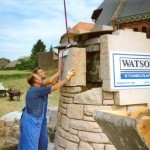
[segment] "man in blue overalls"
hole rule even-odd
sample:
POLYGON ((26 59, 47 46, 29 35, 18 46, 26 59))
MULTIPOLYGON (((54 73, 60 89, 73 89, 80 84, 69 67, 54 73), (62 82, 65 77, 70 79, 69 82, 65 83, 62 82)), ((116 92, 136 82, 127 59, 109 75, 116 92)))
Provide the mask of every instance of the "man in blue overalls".
POLYGON ((26 105, 24 109, 23 108, 23 112, 20 123, 20 138, 18 148, 18 150, 47 150, 47 145, 48 141, 47 134, 46 115, 47 105, 48 94, 52 93, 51 92, 56 90, 63 86, 75 73, 75 69, 70 69, 68 72, 67 77, 65 78, 60 82, 54 85, 50 86, 48 85, 50 84, 57 79, 58 79, 59 73, 59 72, 54 75, 49 79, 43 79, 46 78, 45 74, 42 70, 38 68, 38 72, 33 71, 33 72, 27 79, 28 83, 32 86, 28 89, 26 96, 26 105))

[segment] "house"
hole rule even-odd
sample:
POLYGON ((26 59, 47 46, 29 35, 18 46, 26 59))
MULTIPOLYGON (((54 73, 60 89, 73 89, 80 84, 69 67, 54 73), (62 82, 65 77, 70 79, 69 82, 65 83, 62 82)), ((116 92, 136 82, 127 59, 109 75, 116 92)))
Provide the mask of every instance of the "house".
POLYGON ((94 10, 92 15, 91 17, 92 19, 95 23, 94 29, 98 29, 103 25, 109 26, 113 26, 113 29, 118 29, 129 28, 134 30, 135 31, 145 32, 146 33, 148 38, 150 38, 150 0, 108 0, 104 0, 102 4, 95 10, 94 10))
POLYGON ((93 28, 94 24, 90 23, 80 22, 76 24, 76 25, 69 29, 69 33, 68 36, 67 37, 67 33, 63 34, 60 39, 60 45, 56 46, 55 48, 59 49, 58 50, 58 51, 63 49, 67 47, 66 46, 68 45, 68 37, 69 35, 69 38, 71 45, 76 47, 77 46, 77 42, 73 39, 75 35, 82 33, 86 33, 88 32, 93 28))
POLYGON ((0 68, 4 68, 6 65, 10 63, 10 61, 6 59, 2 58, 1 60, 0 58, 0 68))
POLYGON ((6 69, 14 69, 17 63, 18 64, 21 62, 19 60, 15 60, 11 62, 4 67, 6 69))

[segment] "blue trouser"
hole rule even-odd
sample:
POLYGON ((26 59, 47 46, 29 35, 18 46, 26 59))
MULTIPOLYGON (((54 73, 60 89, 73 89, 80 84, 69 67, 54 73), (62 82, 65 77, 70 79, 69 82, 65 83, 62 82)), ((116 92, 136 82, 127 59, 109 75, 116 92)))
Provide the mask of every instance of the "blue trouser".
POLYGON ((18 147, 18 150, 47 150, 47 144, 48 142, 46 124, 46 119, 43 119, 41 120, 34 117, 32 118, 31 114, 30 116, 26 111, 24 111, 21 119, 20 126, 20 139, 18 147))

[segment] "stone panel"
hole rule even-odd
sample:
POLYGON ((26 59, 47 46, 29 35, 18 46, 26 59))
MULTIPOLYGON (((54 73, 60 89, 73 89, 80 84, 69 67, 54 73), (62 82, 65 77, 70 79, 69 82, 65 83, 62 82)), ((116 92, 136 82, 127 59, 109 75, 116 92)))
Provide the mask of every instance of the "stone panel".
MULTIPOLYGON (((67 73, 69 68, 72 68, 76 69, 76 75, 71 78, 66 84, 66 86, 76 86, 80 85, 85 86, 86 84, 86 52, 85 48, 81 48, 74 47, 67 49, 68 51, 68 55, 64 57, 63 56, 64 66, 64 70, 61 77, 60 76, 60 80, 64 79, 67 75, 67 73)), ((59 59, 59 64, 61 64, 61 59, 59 59)))
POLYGON ((114 92, 114 96, 115 104, 120 105, 127 105, 140 104, 149 103, 150 105, 149 97, 150 99, 150 94, 149 90, 150 92, 149 88, 145 89, 146 88, 143 88, 139 89, 132 89, 128 90, 130 89, 119 90, 118 92, 114 92))
POLYGON ((74 87, 63 87, 59 90, 62 92, 67 93, 77 93, 81 92, 81 87, 76 87, 78 86, 74 87))
POLYGON ((112 100, 114 98, 113 94, 115 93, 111 92, 103 91, 103 99, 108 100, 112 100))
POLYGON ((96 122, 92 122, 79 120, 75 120, 71 119, 70 123, 70 127, 77 130, 85 131, 98 132, 102 132, 102 131, 96 122))
POLYGON ((105 146, 105 150, 116 150, 116 148, 112 145, 106 144, 105 146))
POLYGON ((85 142, 100 143, 101 144, 105 143, 109 143, 109 139, 108 138, 104 133, 93 133, 89 132, 79 131, 79 135, 78 133, 80 139, 85 142))
POLYGON ((74 103, 86 104, 101 105, 102 103, 102 88, 93 88, 93 89, 80 93, 81 94, 76 94, 74 98, 74 103))
POLYGON ((82 142, 82 140, 79 145, 79 150, 94 150, 90 144, 86 142, 82 142))
POLYGON ((63 137, 65 137, 65 135, 66 131, 64 130, 59 126, 57 126, 57 131, 59 134, 60 135, 63 137))
POLYGON ((61 96, 61 101, 65 103, 69 103, 67 104, 72 103, 73 103, 73 98, 70 98, 61 96))
POLYGON ((95 144, 94 142, 93 146, 94 150, 105 150, 105 145, 103 144, 95 144))
POLYGON ((78 136, 75 135, 67 132, 65 134, 65 138, 69 140, 70 141, 77 143, 79 143, 79 139, 78 136))
POLYGON ((93 116, 93 112, 97 110, 113 110, 113 107, 111 106, 97 106, 89 105, 85 105, 84 108, 84 114, 88 115, 89 116, 93 116))
POLYGON ((103 100, 103 105, 114 105, 114 100, 103 100))
POLYGON ((66 141, 66 149, 64 150, 78 150, 78 144, 68 141, 66 141))
POLYGON ((64 115, 62 115, 61 120, 61 127, 66 130, 69 131, 69 126, 70 128, 69 124, 70 126, 70 119, 68 118, 64 115))
POLYGON ((67 111, 67 117, 75 119, 83 119, 83 105, 72 104, 68 104, 67 111))

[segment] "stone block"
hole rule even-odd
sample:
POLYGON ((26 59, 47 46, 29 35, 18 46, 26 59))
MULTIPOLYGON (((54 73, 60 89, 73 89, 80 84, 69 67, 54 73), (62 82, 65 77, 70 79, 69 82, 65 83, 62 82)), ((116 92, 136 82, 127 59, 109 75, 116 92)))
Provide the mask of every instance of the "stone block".
POLYGON ((127 106, 123 106, 115 105, 114 107, 113 105, 113 110, 120 111, 127 111, 127 106))
POLYGON ((6 127, 4 128, 5 132, 5 136, 8 137, 13 135, 14 134, 11 128, 10 127, 6 127))
POLYGON ((61 95, 65 97, 70 97, 74 98, 74 94, 66 93, 61 92, 61 95))
MULTIPOLYGON (((113 82, 114 76, 112 75, 114 71, 112 65, 119 67, 117 68, 121 67, 117 64, 113 64, 114 62, 112 58, 112 52, 116 53, 129 54, 136 54, 134 55, 143 54, 149 54, 150 48, 150 39, 148 39, 146 38, 146 34, 141 32, 133 32, 133 30, 129 30, 125 29, 126 30, 119 30, 112 33, 112 35, 110 34, 106 35, 102 35, 100 38, 101 54, 101 74, 100 76, 103 80, 103 89, 107 91, 116 91, 117 88, 119 89, 119 87, 116 88, 115 86, 115 88, 112 86, 114 82, 114 80, 113 82)), ((127 89, 127 87, 123 86, 120 89, 127 89)), ((118 70, 118 77, 120 73, 118 70)), ((136 87, 139 88, 140 88, 140 86, 136 87)), ((139 95, 140 95, 140 93, 136 94, 139 95)), ((132 88, 134 87, 129 87, 132 88)))
POLYGON ((112 30, 113 32, 113 26, 101 25, 97 26, 93 26, 95 27, 90 30, 93 31, 109 31, 107 30, 111 31, 112 30))
POLYGON ((111 84, 112 80, 103 80, 102 88, 105 92, 106 91, 110 92, 117 91, 119 90, 115 90, 111 88, 111 84))
POLYGON ((92 146, 90 146, 92 145, 86 142, 83 142, 81 141, 79 145, 79 150, 93 150, 92 146))
POLYGON ((73 142, 67 141, 66 142, 66 146, 65 150, 71 150, 69 149, 74 150, 78 150, 78 144, 73 142))
POLYGON ((62 92, 67 93, 71 93, 72 94, 81 92, 82 88, 81 90, 81 87, 75 86, 77 87, 63 87, 59 90, 62 92))
POLYGON ((67 117, 75 119, 83 119, 83 105, 73 104, 68 104, 67 109, 67 117))
POLYGON ((62 115, 59 111, 58 114, 58 122, 62 121, 61 120, 61 117, 62 115))
POLYGON ((93 112, 96 110, 113 110, 113 107, 111 106, 97 106, 89 105, 85 105, 84 108, 84 114, 89 116, 93 116, 93 112))
POLYGON ((70 98, 61 96, 61 101, 64 103, 69 103, 67 104, 72 103, 73 103, 73 98, 70 98))
POLYGON ((67 114, 67 110, 60 106, 59 107, 59 112, 61 112, 63 114, 67 114))
POLYGON ((114 105, 114 100, 103 100, 103 105, 114 105))
POLYGON ((1 119, 0 120, 0 128, 5 126, 5 120, 1 119))
POLYGON ((89 132, 79 131, 78 135, 81 140, 85 142, 100 143, 101 144, 106 143, 104 144, 109 143, 109 140, 107 136, 103 133, 95 133, 89 132))
POLYGON ((58 133, 57 136, 57 144, 62 147, 65 148, 66 142, 67 142, 65 138, 61 137, 58 133))
POLYGON ((65 150, 65 149, 59 146, 58 146, 57 150, 65 150))
POLYGON ((85 116, 84 115, 84 120, 87 121, 95 121, 93 117, 85 116))
POLYGON ((61 127, 65 130, 69 131, 70 125, 70 119, 64 115, 62 115, 61 120, 61 127))
POLYGON ((76 130, 71 128, 70 127, 69 132, 75 135, 79 134, 78 133, 78 130, 76 130))
POLYGON ((71 119, 70 123, 70 127, 77 130, 85 131, 98 132, 102 132, 102 131, 96 122, 92 122, 79 120, 75 120, 71 119))
POLYGON ((77 135, 72 134, 68 132, 65 133, 65 138, 70 141, 77 143, 79 143, 80 140, 79 139, 77 135))
POLYGON ((57 131, 59 134, 60 135, 65 138, 65 135, 66 131, 64 130, 59 126, 57 126, 57 131))
POLYGON ((5 132, 5 128, 4 127, 0 127, 0 137, 3 137, 5 132))
POLYGON ((19 138, 20 134, 20 126, 16 124, 17 125, 15 125, 11 128, 13 135, 13 137, 19 138))
POLYGON ((114 92, 114 96, 115 104, 118 105, 128 105, 141 104, 145 104, 143 103, 147 104, 150 103, 149 99, 150 97, 150 93, 148 88, 144 89, 146 88, 140 88, 142 89, 136 88, 138 89, 132 89, 128 90, 130 89, 119 90, 118 92, 114 92))
POLYGON ((105 146, 105 150, 118 150, 112 145, 106 144, 105 146))
POLYGON ((111 92, 103 91, 103 99, 108 100, 112 100, 114 98, 113 94, 115 93, 111 92))
POLYGON ((100 67, 101 73, 100 71, 99 77, 104 80, 110 80, 110 64, 109 66, 110 63, 109 54, 100 54, 100 65, 101 63, 100 67))
POLYGON ((66 104, 61 101, 60 102, 61 107, 64 107, 62 108, 67 109, 68 104, 66 104))
POLYGON ((147 106, 146 104, 140 104, 138 105, 131 105, 127 106, 127 110, 128 112, 132 112, 138 110, 140 110, 148 107, 147 106))
POLYGON ((86 47, 86 52, 91 52, 100 51, 100 44, 93 44, 95 45, 90 45, 86 47))
POLYGON ((102 103, 102 88, 93 88, 93 89, 80 93, 75 95, 74 99, 74 103, 86 104, 101 105, 102 103))
POLYGON ((6 128, 7 127, 11 127, 15 124, 15 120, 13 121, 6 120, 5 123, 6 128))
POLYGON ((88 40, 86 40, 84 44, 85 44, 85 46, 96 44, 100 43, 100 38, 98 36, 97 38, 93 38, 88 40))
POLYGON ((60 59, 59 58, 59 66, 61 66, 62 61, 61 59, 63 59, 64 63, 64 69, 62 74, 60 78, 60 80, 64 79, 67 75, 68 71, 69 68, 73 68, 76 69, 76 73, 75 76, 72 77, 66 84, 66 86, 85 86, 86 84, 86 52, 85 48, 81 48, 73 47, 68 49, 68 55, 60 59))
POLYGON ((94 150, 105 150, 105 145, 103 144, 95 144, 94 142, 93 146, 94 150))

